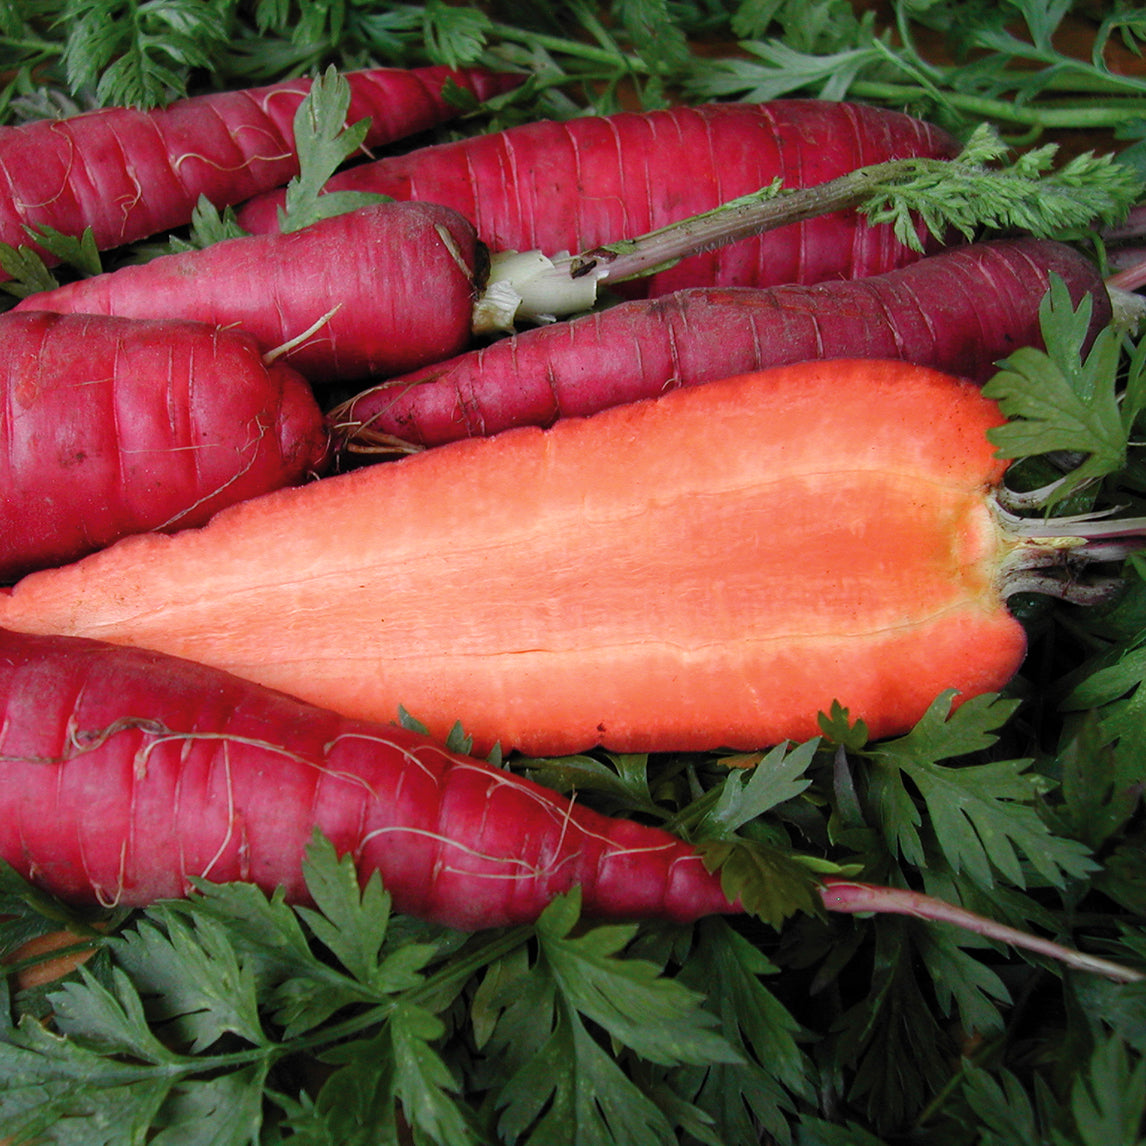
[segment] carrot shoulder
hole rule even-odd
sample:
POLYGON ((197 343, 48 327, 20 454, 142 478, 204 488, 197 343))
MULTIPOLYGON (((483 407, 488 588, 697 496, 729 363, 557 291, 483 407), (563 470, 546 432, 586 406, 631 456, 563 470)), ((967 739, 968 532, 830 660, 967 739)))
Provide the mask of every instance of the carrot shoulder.
POLYGON ((390 720, 401 704, 441 736, 459 719, 480 752, 495 742, 535 754, 567 753, 600 743, 622 751, 745 747, 816 734, 816 714, 838 699, 880 735, 908 728, 944 688, 970 695, 1005 685, 1024 656, 1024 631, 1004 607, 999 581, 1004 551, 987 494, 1004 470, 985 435, 1001 414, 972 384, 898 362, 836 360, 760 372, 557 423, 464 442, 246 502, 221 513, 203 530, 128 540, 73 566, 30 576, 0 599, 0 626, 22 631, 90 636, 169 652, 226 669, 355 717, 390 720))

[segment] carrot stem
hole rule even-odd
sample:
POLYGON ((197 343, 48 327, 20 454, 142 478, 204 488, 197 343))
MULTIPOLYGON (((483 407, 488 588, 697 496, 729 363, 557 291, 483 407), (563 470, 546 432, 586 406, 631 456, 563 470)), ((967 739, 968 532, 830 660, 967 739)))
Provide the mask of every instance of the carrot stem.
MULTIPOLYGON (((1019 593, 1035 592, 1056 597, 1075 604, 1093 605, 1106 602, 1118 588, 1118 580, 1108 579, 1084 583, 1074 576, 1060 577, 1039 570, 1076 568, 1083 564, 1119 562, 1146 547, 1146 518, 1110 518, 1114 510, 1050 518, 1024 517, 1010 511, 999 503, 1008 499, 995 496, 993 509, 998 527, 1011 546, 1011 553, 1001 566, 999 577, 1001 594, 1006 598, 1019 593)), ((1052 483, 1025 496, 1025 504, 1033 509, 1041 492, 1054 490, 1060 482, 1052 483)))
POLYGON ((784 226, 864 204, 882 188, 915 174, 920 168, 915 159, 899 159, 860 168, 836 179, 804 188, 783 188, 779 180, 711 209, 648 233, 574 254, 562 253, 551 258, 541 253, 508 251, 494 258, 486 288, 474 306, 473 328, 476 335, 512 329, 517 321, 542 322, 593 308, 600 282, 616 283, 652 275, 686 258, 784 226))
POLYGON ((569 262, 569 273, 575 278, 596 272, 601 279, 616 283, 648 275, 687 256, 751 237, 771 229, 861 205, 881 187, 916 173, 921 167, 916 159, 893 160, 861 168, 821 184, 803 188, 784 189, 778 180, 745 196, 738 197, 714 209, 632 239, 597 247, 573 257, 569 262))
MULTIPOLYGON (((1120 126, 1132 113, 1146 111, 1146 100, 1127 98, 1112 106, 1101 106, 1086 102, 1069 103, 1065 100, 1023 102, 1007 99, 997 99, 965 92, 944 91, 943 100, 966 115, 1002 122, 1036 127, 1041 130, 1062 129, 1110 129, 1120 126)), ((851 85, 850 91, 854 98, 886 102, 907 101, 929 94, 921 85, 859 80, 851 85)), ((1134 85, 1130 90, 1142 90, 1134 85)))

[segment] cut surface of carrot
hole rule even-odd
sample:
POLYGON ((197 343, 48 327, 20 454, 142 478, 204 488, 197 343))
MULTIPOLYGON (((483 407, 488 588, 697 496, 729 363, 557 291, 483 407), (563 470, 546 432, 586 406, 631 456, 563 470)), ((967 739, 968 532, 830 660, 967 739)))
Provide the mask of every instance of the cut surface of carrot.
POLYGON ((965 697, 1004 686, 1026 652, 1024 631, 1005 606, 998 583, 1009 545, 994 522, 990 493, 1005 471, 985 433, 1003 418, 976 387, 942 373, 898 362, 836 359, 741 376, 538 429, 526 428, 451 445, 258 498, 224 511, 203 529, 129 539, 69 567, 28 577, 0 598, 0 625, 18 631, 81 635, 168 652, 220 667, 359 719, 394 720, 401 705, 441 737, 459 720, 480 754, 494 744, 540 756, 576 752, 600 744, 619 751, 749 748, 817 733, 817 714, 837 700, 879 736, 908 729, 943 689, 965 697))

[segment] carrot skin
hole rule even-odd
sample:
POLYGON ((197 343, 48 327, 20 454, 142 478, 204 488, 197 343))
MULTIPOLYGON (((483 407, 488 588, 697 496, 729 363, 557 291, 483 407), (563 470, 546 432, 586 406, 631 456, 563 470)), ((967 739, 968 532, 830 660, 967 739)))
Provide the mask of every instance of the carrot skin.
POLYGON ((817 735, 817 714, 838 699, 878 737, 908 730, 945 688, 970 696, 1004 687, 1024 658, 1025 634, 1000 597, 1000 567, 1008 553, 991 512, 989 491, 1004 471, 985 432, 1003 419, 973 384, 902 362, 839 360, 807 363, 681 390, 579 419, 467 440, 247 501, 220 513, 202 530, 132 538, 64 569, 31 575, 0 597, 0 626, 22 631, 88 636, 155 649, 214 665, 356 718, 387 721, 403 706, 442 740, 459 719, 481 755, 495 743, 533 755, 565 754, 600 744, 617 751, 744 749, 817 735))
POLYGON ((690 919, 735 910, 692 847, 658 829, 604 817, 520 776, 448 751, 431 739, 397 727, 355 722, 201 665, 153 653, 91 641, 0 633, 0 857, 42 887, 68 900, 138 906, 189 892, 193 878, 253 881, 268 892, 281 887, 292 902, 307 901, 300 861, 315 828, 355 859, 362 881, 378 870, 397 910, 455 927, 473 929, 533 921, 553 896, 580 884, 585 912, 593 917, 690 919))
MULTIPOLYGON (((956 141, 937 127, 898 113, 835 101, 781 100, 765 104, 715 104, 532 123, 486 135, 429 147, 348 169, 332 178, 326 189, 373 190, 400 200, 426 199, 452 206, 474 222, 481 240, 493 250, 579 251, 642 234, 766 186, 779 176, 790 187, 811 186, 868 164, 914 155, 950 157, 959 150, 956 141)), ((869 227, 853 212, 839 212, 683 260, 675 266, 623 289, 632 294, 660 294, 696 285, 768 286, 781 282, 811 282, 873 274, 913 261, 918 256, 896 240, 888 226, 869 227)), ((251 232, 277 229, 278 192, 252 200, 238 211, 241 224, 251 232)))
POLYGON ((133 318, 173 318, 241 328, 253 336, 263 353, 276 350, 314 329, 310 335, 284 352, 281 358, 316 383, 398 373, 459 352, 470 344, 471 316, 479 249, 472 225, 451 209, 428 203, 385 203, 338 215, 297 231, 229 239, 201 249, 167 255, 28 296, 13 309, 116 315, 133 318))
POLYGON ((948 250, 880 276, 812 285, 784 284, 771 288, 694 288, 649 300, 633 300, 568 322, 533 328, 414 372, 385 379, 332 411, 332 423, 343 442, 385 434, 419 446, 434 446, 463 437, 486 436, 519 425, 548 426, 561 417, 589 415, 607 407, 737 374, 809 360, 848 357, 903 359, 983 383, 996 371, 998 361, 1020 346, 1041 346, 1038 310, 1053 273, 1065 279, 1076 305, 1085 294, 1093 299, 1091 335, 1110 322, 1111 304, 1095 263, 1064 244, 1029 239, 991 241, 948 250))
POLYGON ((265 365, 252 340, 242 334, 188 322, 149 322, 99 316, 20 312, 0 317, 0 580, 14 580, 25 573, 76 559, 131 533, 201 525, 222 506, 301 480, 329 464, 329 444, 322 413, 306 380, 284 364, 265 365))
MULTIPOLYGON (((299 171, 293 138, 293 118, 312 81, 303 78, 258 88, 194 96, 155 110, 105 108, 62 119, 0 127, 0 241, 13 245, 32 245, 50 263, 52 258, 31 242, 24 228, 48 226, 75 236, 90 225, 99 249, 113 248, 188 223, 201 194, 220 209, 284 184, 299 171)), ((347 73, 351 94, 348 123, 368 116, 372 122, 364 146, 380 146, 434 127, 459 113, 443 94, 450 81, 484 99, 517 85, 522 77, 492 73, 479 69, 452 71, 439 66, 417 69, 383 68, 347 73)))

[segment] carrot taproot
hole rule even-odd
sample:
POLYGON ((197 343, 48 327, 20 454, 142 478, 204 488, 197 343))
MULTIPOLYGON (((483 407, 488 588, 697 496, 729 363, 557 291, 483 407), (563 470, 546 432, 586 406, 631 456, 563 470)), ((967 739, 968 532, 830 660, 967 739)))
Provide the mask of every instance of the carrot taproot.
MULTIPOLYGON (((292 903, 309 903, 303 872, 304 851, 318 829, 353 863, 361 883, 379 875, 396 911, 465 930, 534 922, 553 897, 580 887, 582 909, 589 919, 661 919, 681 923, 745 909, 725 892, 721 874, 709 871, 699 851, 661 829, 600 814, 518 774, 449 750, 428 737, 394 726, 354 721, 232 676, 179 658, 83 639, 0 632, 0 859, 45 890, 72 901, 130 908, 189 893, 197 880, 247 881, 292 903)), ((956 926, 1124 983, 1144 978, 1131 968, 1057 944, 914 891, 829 877, 819 887, 820 902, 830 911, 903 913, 956 926)), ((61 950, 60 955, 17 972, 20 988, 40 986, 95 953, 80 936, 58 931, 30 942, 16 954, 25 962, 61 950)))
POLYGON ((598 744, 620 751, 744 748, 817 734, 817 714, 838 699, 877 736, 908 729, 943 689, 969 696, 1005 686, 1024 657, 1024 629, 1005 607, 1005 575, 1027 550, 998 526, 990 491, 1005 470, 985 435, 1002 417, 971 382, 898 361, 840 360, 805 363, 686 389, 541 429, 528 427, 459 442, 253 499, 220 513, 202 530, 132 538, 66 568, 31 575, 0 595, 0 626, 20 631, 88 636, 151 648, 214 665, 357 718, 388 720, 403 706, 442 738, 459 719, 481 755, 495 742, 536 756, 579 751, 598 744))
MULTIPOLYGON (((201 195, 220 208, 284 184, 299 171, 294 144, 293 119, 312 82, 304 77, 263 87, 194 96, 151 111, 127 107, 104 108, 60 119, 46 119, 0 128, 0 243, 34 246, 49 263, 52 257, 31 242, 26 227, 48 227, 73 236, 90 226, 99 249, 116 247, 188 223, 201 195)), ((475 69, 415 68, 378 68, 346 73, 350 89, 349 120, 370 119, 364 146, 380 146, 434 127, 459 114, 446 92, 451 84, 484 99, 521 83, 521 76, 475 69)))
POLYGON ((28 572, 76 559, 129 533, 200 525, 224 505, 302 480, 328 463, 329 453, 322 412, 307 381, 281 362, 267 366, 250 336, 189 322, 136 320, 114 317, 23 312, 0 315, 0 580, 12 580, 28 572))
POLYGON ((411 373, 386 378, 336 407, 329 416, 341 446, 354 453, 399 443, 426 447, 465 437, 489 435, 517 425, 540 425, 735 374, 817 358, 855 357, 900 358, 983 382, 996 370, 998 361, 1020 346, 1041 345, 1038 308, 1054 274, 1064 278, 1076 306, 1084 294, 1093 297, 1091 330, 1095 333, 1111 320, 1111 304, 1096 264, 1069 246, 1047 240, 995 240, 947 250, 880 276, 811 285, 785 284, 770 288, 693 288, 649 300, 633 300, 562 323, 532 328, 411 373))
POLYGON ((659 829, 605 817, 529 780, 447 748, 407 729, 354 721, 207 667, 160 654, 93 641, 0 632, 0 857, 42 887, 68 900, 133 906, 188 893, 195 879, 250 881, 295 901, 306 901, 301 865, 305 847, 319 828, 341 854, 352 855, 363 880, 378 871, 397 910, 466 930, 532 921, 553 896, 580 885, 587 914, 608 917, 661 917, 681 922, 734 908, 693 847, 659 829))
POLYGON ((131 265, 28 296, 13 309, 112 315, 137 318, 183 318, 223 326, 236 326, 252 335, 264 354, 283 348, 281 357, 315 383, 397 373, 459 352, 471 343, 470 318, 482 256, 471 224, 454 210, 431 203, 382 203, 331 217, 293 232, 241 237, 131 265))
MULTIPOLYGON (((480 238, 493 250, 577 251, 643 234, 781 180, 790 188, 817 185, 862 166, 908 156, 953 157, 958 143, 938 127, 899 113, 841 101, 781 100, 763 104, 713 104, 531 123, 358 165, 332 177, 325 190, 373 191, 401 200, 426 199, 452 206, 475 223, 480 238)), ((898 241, 889 226, 870 226, 850 210, 777 229, 761 237, 690 257, 628 289, 633 293, 661 294, 695 284, 765 286, 788 281, 809 282, 874 274, 914 260, 918 254, 898 241)), ((260 196, 238 209, 239 222, 249 231, 276 230, 281 192, 260 196)))

